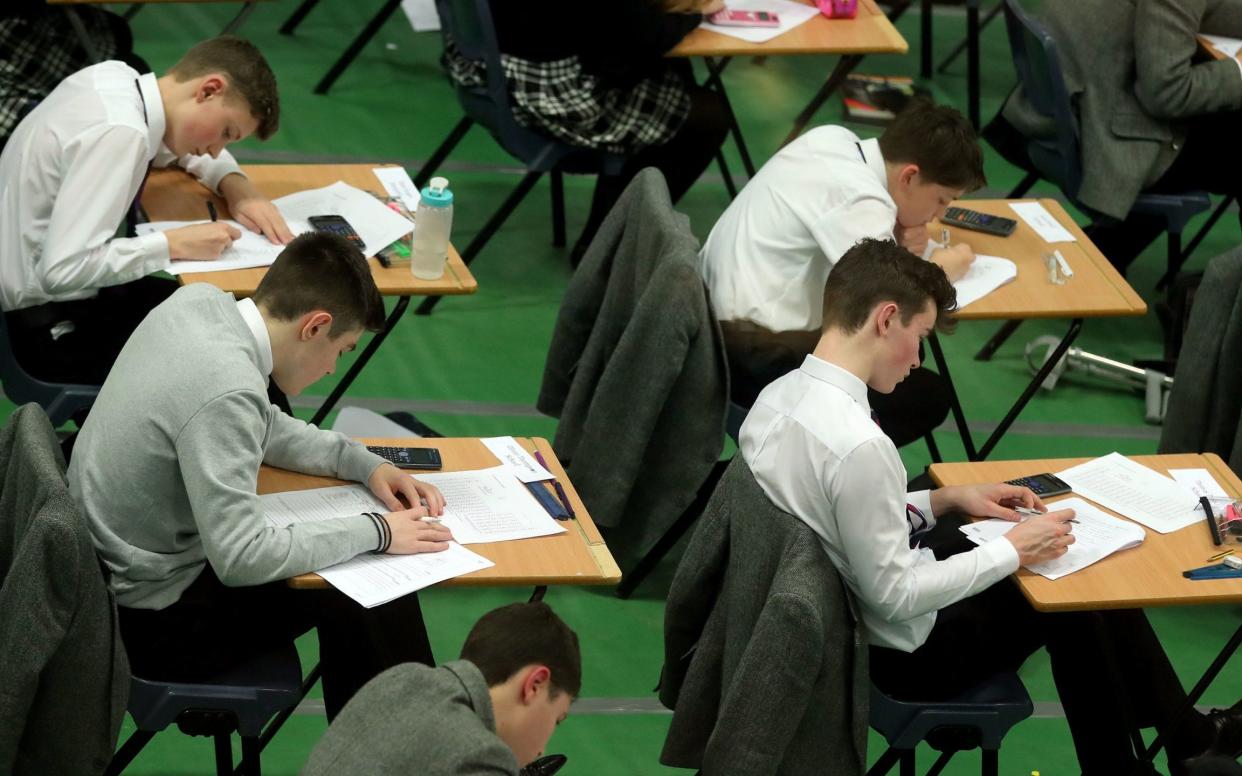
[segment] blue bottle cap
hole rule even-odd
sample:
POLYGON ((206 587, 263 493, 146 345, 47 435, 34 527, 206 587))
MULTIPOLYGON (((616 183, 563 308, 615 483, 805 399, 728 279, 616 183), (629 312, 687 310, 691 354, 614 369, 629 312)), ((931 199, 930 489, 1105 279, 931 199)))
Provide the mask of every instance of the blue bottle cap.
POLYGON ((422 202, 431 207, 443 208, 453 204, 453 194, 448 188, 448 179, 441 177, 436 177, 431 179, 428 186, 423 188, 421 192, 422 202))

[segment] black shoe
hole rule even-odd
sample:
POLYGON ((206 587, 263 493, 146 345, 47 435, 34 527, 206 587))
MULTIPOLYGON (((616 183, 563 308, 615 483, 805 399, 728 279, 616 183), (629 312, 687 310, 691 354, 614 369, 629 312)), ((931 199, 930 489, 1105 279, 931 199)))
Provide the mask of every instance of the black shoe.
POLYGON ((542 757, 530 763, 520 771, 520 776, 551 776, 559 771, 567 761, 567 756, 560 754, 554 754, 542 757))
POLYGON ((1227 709, 1214 709, 1206 716, 1212 729, 1212 739, 1210 745, 1202 754, 1228 757, 1236 760, 1242 753, 1242 700, 1227 709))

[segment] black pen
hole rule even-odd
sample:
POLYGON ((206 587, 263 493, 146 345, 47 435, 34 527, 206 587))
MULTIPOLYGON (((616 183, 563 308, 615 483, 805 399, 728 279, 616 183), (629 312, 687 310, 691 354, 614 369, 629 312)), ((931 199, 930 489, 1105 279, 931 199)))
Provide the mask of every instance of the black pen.
POLYGON ((212 201, 208 200, 206 204, 209 214, 211 222, 215 222, 218 220, 218 216, 217 211, 212 201))

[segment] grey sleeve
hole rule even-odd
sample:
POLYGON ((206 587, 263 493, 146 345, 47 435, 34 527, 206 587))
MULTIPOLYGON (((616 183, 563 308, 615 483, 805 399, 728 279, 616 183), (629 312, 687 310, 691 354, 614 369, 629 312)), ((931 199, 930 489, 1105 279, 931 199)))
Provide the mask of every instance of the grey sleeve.
POLYGON ((337 432, 324 430, 287 415, 269 403, 265 407, 272 417, 272 434, 263 458, 264 463, 293 471, 366 483, 372 473, 385 462, 381 457, 368 451, 365 446, 337 432))
POLYGON ((1208 0, 1138 0, 1135 11, 1134 36, 1136 70, 1135 93, 1144 109, 1154 117, 1175 120, 1242 107, 1242 79, 1237 62, 1226 59, 1193 64, 1192 60, 1198 49, 1196 37, 1204 22, 1208 0))
POLYGON ((276 527, 264 519, 256 493, 258 469, 263 458, 263 441, 268 403, 267 398, 250 392, 236 391, 219 396, 200 409, 182 429, 176 441, 179 466, 206 557, 222 582, 230 586, 256 585, 322 569, 378 547, 379 537, 372 519, 361 515, 276 527))

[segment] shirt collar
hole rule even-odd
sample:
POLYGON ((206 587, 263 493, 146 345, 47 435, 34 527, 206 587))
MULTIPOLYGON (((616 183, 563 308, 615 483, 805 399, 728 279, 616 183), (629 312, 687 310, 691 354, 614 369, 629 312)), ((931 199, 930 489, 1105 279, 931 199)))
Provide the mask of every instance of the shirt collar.
POLYGON ((149 157, 153 159, 162 147, 166 126, 166 119, 156 75, 152 73, 147 73, 139 76, 137 80, 139 91, 145 105, 146 117, 148 129, 148 147, 149 157))
POLYGON ((273 357, 270 338, 265 322, 252 299, 246 298, 236 302, 238 311, 254 337, 257 346, 260 361, 259 366, 265 377, 270 377, 273 367, 273 357))
POLYGON ((836 365, 821 359, 809 353, 800 367, 800 371, 810 377, 838 388, 847 394, 856 402, 870 415, 871 410, 869 404, 866 384, 854 374, 836 365))
POLYGON ((859 148, 868 167, 877 177, 886 190, 888 181, 885 163, 879 144, 878 139, 871 138, 858 141, 859 148))

